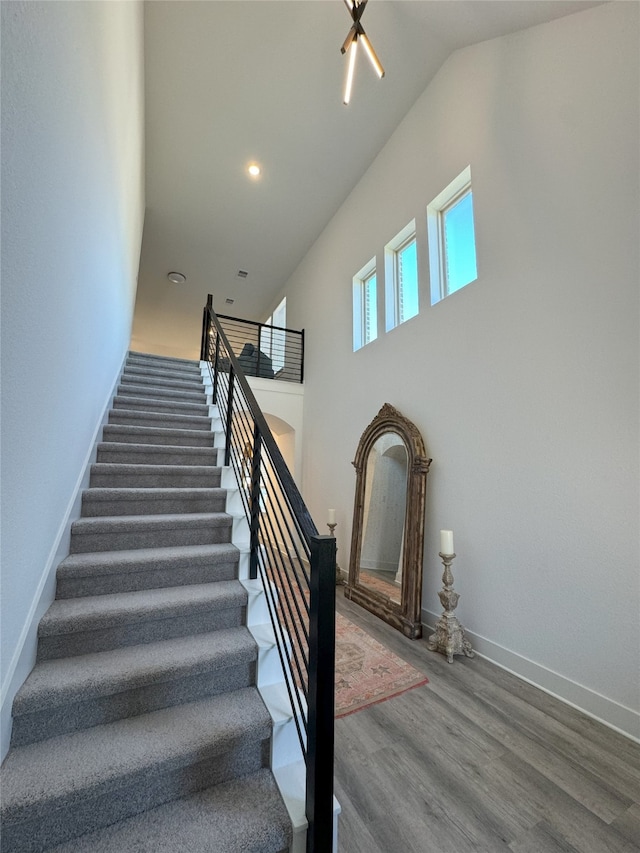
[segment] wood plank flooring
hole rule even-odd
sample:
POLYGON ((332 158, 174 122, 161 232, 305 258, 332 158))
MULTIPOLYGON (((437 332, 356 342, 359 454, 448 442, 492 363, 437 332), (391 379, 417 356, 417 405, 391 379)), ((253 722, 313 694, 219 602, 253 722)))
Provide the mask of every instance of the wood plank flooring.
POLYGON ((342 806, 339 828, 339 853, 527 853, 638 853, 640 849, 640 746, 481 658, 456 657, 450 666, 442 655, 427 651, 425 641, 411 641, 344 597, 342 588, 337 588, 337 610, 429 677, 429 684, 336 721, 335 793, 342 806))

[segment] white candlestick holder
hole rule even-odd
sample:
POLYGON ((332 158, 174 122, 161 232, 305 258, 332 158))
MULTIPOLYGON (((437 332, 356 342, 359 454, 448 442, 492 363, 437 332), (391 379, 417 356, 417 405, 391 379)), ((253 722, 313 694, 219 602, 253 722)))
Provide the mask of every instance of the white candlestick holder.
POLYGON ((427 648, 432 651, 436 651, 446 655, 448 662, 452 663, 455 654, 462 654, 473 659, 475 655, 462 627, 454 612, 459 600, 459 594, 452 589, 454 580, 451 570, 451 564, 456 554, 445 554, 439 553, 444 565, 444 570, 442 578, 444 588, 438 593, 444 612, 435 625, 435 631, 429 638, 427 642, 427 648))

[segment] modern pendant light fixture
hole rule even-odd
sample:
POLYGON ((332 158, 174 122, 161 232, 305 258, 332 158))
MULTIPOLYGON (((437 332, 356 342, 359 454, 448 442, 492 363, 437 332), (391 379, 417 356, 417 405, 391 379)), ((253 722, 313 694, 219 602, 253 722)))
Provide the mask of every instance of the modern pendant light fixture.
POLYGON ((353 24, 341 49, 342 54, 349 52, 349 56, 343 101, 345 105, 349 104, 352 89, 358 41, 362 42, 363 47, 369 58, 377 75, 381 79, 386 74, 361 24, 361 18, 368 0, 344 0, 353 20, 353 24))

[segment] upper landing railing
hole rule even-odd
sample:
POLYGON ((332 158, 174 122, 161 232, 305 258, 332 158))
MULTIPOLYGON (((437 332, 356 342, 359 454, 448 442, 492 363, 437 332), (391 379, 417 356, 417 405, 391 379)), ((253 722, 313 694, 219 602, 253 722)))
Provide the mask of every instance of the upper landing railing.
POLYGON ((307 853, 331 853, 333 834, 334 688, 335 666, 335 592, 336 554, 334 537, 319 535, 245 376, 242 363, 213 309, 211 296, 204 309, 201 359, 208 361, 213 387, 213 397, 225 426, 225 464, 233 469, 250 530, 250 578, 261 578, 306 770, 307 853))
POLYGON ((221 327, 234 354, 238 359, 245 376, 256 376, 300 383, 304 380, 304 330, 300 331, 217 314, 221 327))

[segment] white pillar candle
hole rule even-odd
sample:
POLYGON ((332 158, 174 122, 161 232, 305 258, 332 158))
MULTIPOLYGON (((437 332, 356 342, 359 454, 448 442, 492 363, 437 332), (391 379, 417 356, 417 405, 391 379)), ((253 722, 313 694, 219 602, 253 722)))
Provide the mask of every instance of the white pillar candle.
POLYGON ((454 553, 453 538, 453 530, 441 530, 440 533, 440 552, 447 555, 454 553))
POLYGON ((336 513, 335 509, 329 507, 328 512, 328 524, 335 524, 336 522, 336 513))

